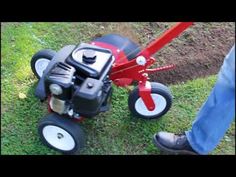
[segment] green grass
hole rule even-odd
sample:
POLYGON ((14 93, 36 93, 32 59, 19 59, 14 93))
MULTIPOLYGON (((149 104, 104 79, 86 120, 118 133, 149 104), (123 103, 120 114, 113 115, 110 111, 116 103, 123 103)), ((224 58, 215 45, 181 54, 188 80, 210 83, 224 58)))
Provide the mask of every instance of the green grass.
MULTIPOLYGON (((61 154, 44 146, 39 139, 37 132, 37 125, 40 119, 47 113, 46 104, 41 102, 33 96, 37 81, 30 68, 30 59, 35 52, 43 48, 50 48, 56 50, 67 44, 74 44, 82 42, 88 42, 92 37, 98 33, 104 33, 100 23, 2 23, 1 44, 1 128, 1 154, 61 154), (26 99, 20 99, 18 93, 25 93, 26 99)), ((162 154, 152 143, 152 137, 155 132, 160 131, 182 132, 190 128, 198 110, 201 105, 207 97, 216 80, 216 76, 211 76, 203 79, 199 79, 178 85, 174 85, 170 86, 174 96, 173 105, 170 111, 159 120, 146 121, 141 119, 134 118, 128 110, 127 100, 128 96, 127 90, 118 88, 114 86, 114 93, 112 97, 112 109, 108 112, 99 115, 92 119, 87 119, 82 124, 86 133, 87 137, 86 147, 82 150, 81 154, 162 154)), ((233 124, 220 144, 211 154, 235 154, 235 124, 233 124)), ((117 25, 116 23, 108 23, 106 27, 109 31, 113 31, 117 25)), ((130 26, 137 27, 137 23, 131 23, 130 26)))

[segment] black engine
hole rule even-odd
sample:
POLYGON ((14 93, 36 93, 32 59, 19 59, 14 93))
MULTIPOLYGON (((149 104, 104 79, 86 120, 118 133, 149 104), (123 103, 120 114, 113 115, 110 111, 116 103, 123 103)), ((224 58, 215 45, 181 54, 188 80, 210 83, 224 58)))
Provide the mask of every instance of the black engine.
POLYGON ((55 63, 51 68, 45 75, 44 80, 45 91, 47 96, 51 95, 50 101, 49 103, 52 110, 60 114, 67 114, 72 117, 76 118, 81 116, 86 117, 92 117, 96 115, 109 109, 109 105, 108 101, 112 91, 111 82, 109 78, 109 73, 111 70, 114 58, 110 50, 102 48, 92 45, 87 44, 85 45, 81 45, 76 47, 63 62, 60 61, 55 63))

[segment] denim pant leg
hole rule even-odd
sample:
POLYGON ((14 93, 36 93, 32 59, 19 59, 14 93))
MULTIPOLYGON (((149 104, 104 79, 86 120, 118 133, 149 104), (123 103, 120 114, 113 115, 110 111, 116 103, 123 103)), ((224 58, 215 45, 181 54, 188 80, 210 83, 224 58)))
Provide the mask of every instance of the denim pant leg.
POLYGON ((225 58, 223 65, 218 75, 218 79, 210 95, 206 101, 202 106, 192 126, 191 130, 185 132, 188 140, 193 149, 200 154, 207 154, 215 148, 223 137, 235 117, 235 47, 234 45, 229 53, 225 58))

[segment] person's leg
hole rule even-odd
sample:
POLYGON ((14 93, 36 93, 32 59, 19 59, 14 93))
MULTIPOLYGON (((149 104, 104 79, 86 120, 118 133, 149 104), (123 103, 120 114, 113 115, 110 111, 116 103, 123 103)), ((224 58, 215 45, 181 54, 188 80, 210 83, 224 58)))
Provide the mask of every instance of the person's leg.
POLYGON ((210 95, 206 101, 201 108, 192 126, 191 130, 187 131, 180 135, 172 133, 164 132, 159 132, 154 135, 153 140, 155 145, 162 150, 173 153, 190 154, 207 154, 211 151, 217 146, 232 122, 235 117, 235 45, 229 53, 225 58, 223 65, 218 75, 218 79, 210 95))
POLYGON ((195 121, 193 123, 191 130, 185 132, 188 140, 191 146, 194 150, 200 154, 207 154, 215 148, 223 137, 235 117, 235 45, 226 57, 219 73, 217 81, 210 95, 207 100, 203 105, 198 114, 195 121))

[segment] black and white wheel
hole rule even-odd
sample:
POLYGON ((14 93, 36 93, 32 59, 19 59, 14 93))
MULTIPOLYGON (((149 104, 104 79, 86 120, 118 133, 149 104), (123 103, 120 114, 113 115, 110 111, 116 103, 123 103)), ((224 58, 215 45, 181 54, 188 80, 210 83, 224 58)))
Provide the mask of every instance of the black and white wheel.
POLYGON ((52 113, 43 118, 39 124, 38 131, 41 139, 43 143, 52 148, 61 152, 65 154, 77 154, 81 149, 84 145, 85 140, 84 133, 80 126, 75 122, 74 122, 68 118, 64 118, 56 113, 52 113))
POLYGON ((43 72, 47 67, 52 58, 55 56, 56 52, 52 50, 48 49, 44 49, 42 50, 41 50, 35 54, 34 55, 31 60, 31 68, 36 77, 39 79, 42 77, 43 73, 43 72))
POLYGON ((151 95, 155 104, 155 108, 153 111, 149 111, 145 105, 142 99, 139 95, 139 90, 137 86, 129 95, 128 102, 129 108, 131 112, 134 116, 139 117, 145 119, 157 119, 166 114, 171 107, 172 103, 172 95, 169 89, 169 88, 164 85, 159 83, 151 82, 151 95))

